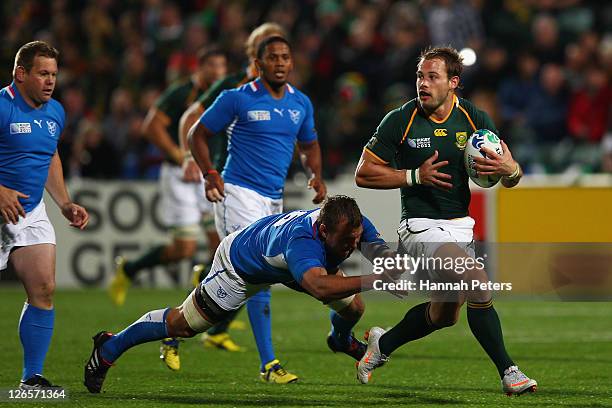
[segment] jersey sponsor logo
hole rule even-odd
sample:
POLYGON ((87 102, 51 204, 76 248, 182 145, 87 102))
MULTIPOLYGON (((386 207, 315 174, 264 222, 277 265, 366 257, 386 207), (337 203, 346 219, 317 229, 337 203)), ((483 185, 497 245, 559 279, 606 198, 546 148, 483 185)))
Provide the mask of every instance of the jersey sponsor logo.
POLYGON ((274 112, 278 113, 282 118, 283 116, 283 110, 285 109, 281 109, 275 108, 274 109, 273 108, 274 112))
POLYGON ((49 132, 51 136, 54 136, 57 130, 57 124, 53 121, 46 121, 47 127, 49 132))
POLYGON ((271 120, 271 118, 270 111, 264 110, 256 110, 252 111, 248 111, 247 113, 247 117, 248 121, 267 121, 271 120))
POLYGON ((290 115, 290 117, 294 124, 298 124, 300 117, 301 112, 298 110, 287 109, 290 115))
POLYGON ((15 134, 30 133, 32 132, 30 123, 26 123, 20 122, 22 123, 10 123, 10 134, 15 134))
POLYGON ((466 132, 456 132, 456 140, 455 144, 459 149, 464 150, 466 146, 468 137, 466 132))
POLYGON ((33 122, 39 126, 39 128, 43 129, 42 128, 42 120, 33 120, 33 122))
POLYGON ((434 130, 434 136, 438 137, 442 137, 447 136, 447 129, 438 128, 434 130))
POLYGON ((427 137, 429 138, 424 138, 408 139, 407 142, 409 147, 414 148, 427 148, 431 147, 431 138, 427 137))

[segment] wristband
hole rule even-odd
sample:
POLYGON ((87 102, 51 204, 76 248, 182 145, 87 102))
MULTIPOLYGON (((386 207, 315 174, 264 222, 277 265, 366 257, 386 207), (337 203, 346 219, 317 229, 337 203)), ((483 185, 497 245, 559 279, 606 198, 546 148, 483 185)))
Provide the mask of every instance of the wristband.
POLYGON ((510 175, 506 177, 506 179, 511 180, 516 179, 520 174, 520 166, 517 161, 517 163, 516 168, 514 172, 510 175))
POLYGON ((406 170, 406 178, 407 184, 409 187, 414 185, 421 184, 420 180, 419 169, 419 168, 415 169, 410 169, 406 170))
POLYGON ((211 169, 207 171, 203 174, 204 179, 205 178, 209 175, 212 174, 219 174, 217 170, 213 169, 211 169))

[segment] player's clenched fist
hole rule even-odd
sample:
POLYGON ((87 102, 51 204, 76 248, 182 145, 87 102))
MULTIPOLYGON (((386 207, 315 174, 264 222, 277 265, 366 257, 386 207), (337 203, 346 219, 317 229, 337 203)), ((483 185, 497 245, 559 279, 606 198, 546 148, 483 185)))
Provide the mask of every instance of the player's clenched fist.
POLYGON ((0 214, 4 220, 4 222, 9 222, 16 225, 19 220, 19 216, 25 217, 25 212, 18 199, 21 198, 29 198, 29 195, 27 195, 18 191, 7 188, 3 186, 0 186, 0 214))
POLYGON ((222 201, 225 196, 224 191, 224 182, 222 178, 216 170, 209 170, 205 178, 206 182, 205 189, 206 197, 209 201, 214 202, 218 202, 222 201))
POLYGON ((449 164, 447 160, 435 162, 438 158, 438 151, 436 150, 433 155, 426 160, 419 168, 419 180, 420 184, 434 187, 446 190, 452 189, 452 185, 450 182, 452 176, 448 174, 438 171, 440 168, 449 164))

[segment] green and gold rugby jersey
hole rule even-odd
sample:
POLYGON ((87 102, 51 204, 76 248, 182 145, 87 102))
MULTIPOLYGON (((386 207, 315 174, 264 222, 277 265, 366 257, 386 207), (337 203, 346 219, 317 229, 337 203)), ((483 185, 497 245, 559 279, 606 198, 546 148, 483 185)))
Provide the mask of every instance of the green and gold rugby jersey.
MULTIPOLYGON (((156 108, 167 115, 170 119, 170 123, 167 130, 173 141, 180 146, 179 137, 179 122, 182 115, 192 103, 198 99, 202 92, 193 81, 180 82, 172 85, 166 89, 154 104, 156 108)), ((165 161, 177 165, 171 158, 165 156, 165 161)))
POLYGON ((417 99, 413 99, 401 107, 390 112, 386 115, 365 147, 366 152, 382 162, 389 164, 398 169, 416 169, 437 150, 439 154, 438 161, 448 160, 449 164, 438 171, 452 175, 452 190, 446 191, 429 186, 418 185, 401 188, 402 220, 412 218, 449 219, 467 216, 470 200, 469 179, 464 166, 464 150, 469 137, 476 129, 487 129, 499 134, 489 116, 485 112, 478 110, 470 101, 454 96, 453 107, 447 117, 441 122, 427 116, 418 105, 417 99))
MULTIPOLYGON (((237 72, 217 81, 205 92, 199 97, 198 101, 204 110, 211 106, 219 95, 225 90, 236 88, 250 81, 245 72, 237 72)), ((227 158, 227 135, 223 132, 209 139, 209 149, 210 155, 214 168, 220 171, 223 169, 227 158)))

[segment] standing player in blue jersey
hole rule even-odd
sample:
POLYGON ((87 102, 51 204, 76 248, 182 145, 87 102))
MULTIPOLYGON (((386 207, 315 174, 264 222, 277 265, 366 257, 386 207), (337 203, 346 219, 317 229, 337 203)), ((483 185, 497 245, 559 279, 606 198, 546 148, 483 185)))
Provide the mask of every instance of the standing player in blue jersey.
MULTIPOLYGON (((262 217, 282 213, 282 196, 287 172, 292 159, 296 143, 301 154, 304 167, 311 173, 308 187, 315 190, 314 204, 319 204, 326 196, 326 187, 321 175, 321 155, 314 124, 313 107, 308 97, 286 82, 293 66, 289 42, 281 36, 271 36, 259 42, 255 62, 260 77, 239 87, 222 92, 190 130, 192 152, 196 161, 206 178, 206 197, 214 203, 215 221, 219 236, 224 237, 251 224, 262 217), (228 142, 228 157, 221 177, 210 160, 208 139, 227 128, 228 142)), ((247 308, 261 360, 260 374, 263 380, 280 383, 294 382, 298 377, 284 370, 275 356, 271 339, 270 292, 265 290, 250 299, 247 308)), ((337 345, 340 349, 349 347, 349 343, 337 345)))
POLYGON ((369 259, 392 254, 371 222, 362 215, 354 199, 344 196, 329 197, 321 209, 307 211, 301 210, 264 217, 245 229, 230 234, 221 243, 216 253, 211 270, 202 282, 185 300, 181 306, 156 310, 147 313, 117 335, 102 331, 94 336, 94 348, 84 370, 84 383, 90 392, 99 394, 109 368, 124 352, 133 346, 167 337, 191 337, 208 329, 244 304, 249 297, 275 283, 283 283, 290 287, 307 293, 321 301, 337 312, 344 320, 332 319, 332 324, 339 337, 349 341, 353 326, 363 314, 364 306, 359 293, 371 289, 376 280, 397 278, 398 272, 345 277, 339 266, 359 247, 363 255, 369 259))
POLYGON ((65 122, 65 111, 58 101, 51 98, 56 83, 58 50, 41 41, 35 41, 23 45, 16 53, 12 83, 0 91, 0 271, 10 264, 26 290, 27 298, 19 323, 19 334, 23 349, 24 363, 20 389, 33 389, 54 387, 49 381, 42 376, 44 362, 51 340, 54 324, 53 296, 55 285, 55 232, 47 216, 42 198, 45 187, 71 226, 82 229, 87 225, 89 217, 85 209, 71 201, 65 186, 60 158, 57 152, 57 144, 65 122))

